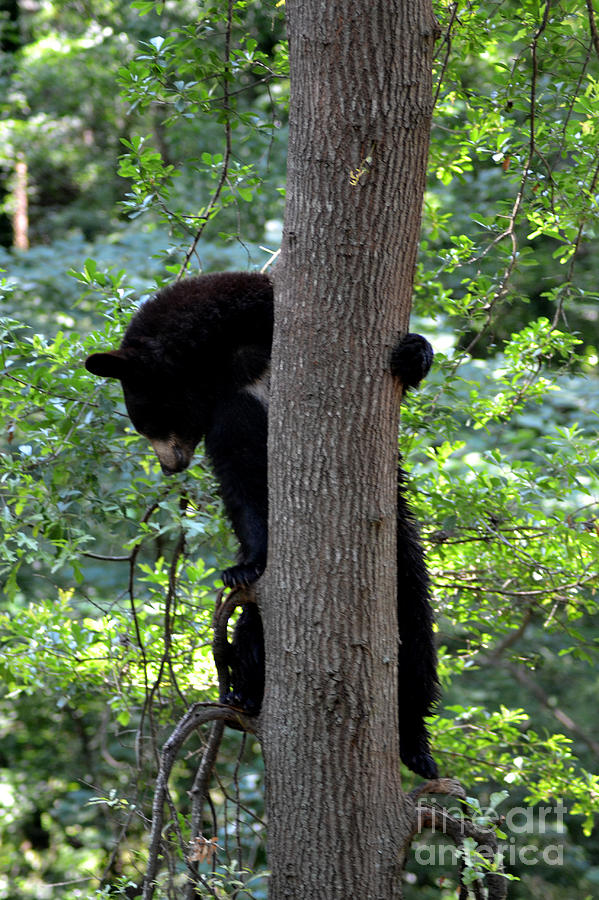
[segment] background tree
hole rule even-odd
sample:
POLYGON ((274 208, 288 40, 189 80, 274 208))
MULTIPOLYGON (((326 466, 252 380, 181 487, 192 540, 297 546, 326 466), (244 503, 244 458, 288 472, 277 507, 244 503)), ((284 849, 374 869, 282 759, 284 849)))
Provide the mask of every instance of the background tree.
MULTIPOLYGON (((70 2, 19 5, 17 51, 2 57, 2 177, 10 192, 16 150, 25 150, 29 182, 30 248, 25 255, 0 248, 0 264, 8 270, 2 303, 1 565, 3 592, 0 717, 0 898, 131 895, 146 866, 146 832, 158 751, 192 701, 217 696, 209 643, 216 574, 235 551, 202 461, 183 477, 166 485, 143 441, 130 432, 117 392, 94 383, 80 366, 87 353, 118 339, 131 312, 155 285, 177 274, 199 232, 189 266, 217 269, 263 265, 279 244, 286 144, 286 57, 281 6, 236 2, 228 9, 189 2, 102 2, 92 10, 70 2)), ((598 55, 595 7, 564 0, 558 6, 525 2, 435 4, 442 33, 434 57, 435 108, 413 327, 430 337, 436 352, 435 370, 402 411, 402 445, 434 582, 445 696, 432 738, 442 767, 467 783, 482 811, 507 814, 503 841, 513 897, 586 900, 596 892, 599 856, 592 820, 597 801, 596 672, 597 534, 597 298, 595 285, 598 55), (561 798, 568 814, 542 814, 561 798), (511 814, 531 805, 529 821, 511 814)), ((206 787, 211 806, 202 823, 203 835, 218 838, 219 851, 195 863, 205 890, 265 896, 261 764, 257 741, 227 729, 212 782, 203 782, 197 765, 204 736, 191 737, 171 773, 158 896, 176 892, 187 877, 189 786, 206 787)), ((457 868, 436 837, 424 834, 407 864, 404 896, 455 898, 457 868)))

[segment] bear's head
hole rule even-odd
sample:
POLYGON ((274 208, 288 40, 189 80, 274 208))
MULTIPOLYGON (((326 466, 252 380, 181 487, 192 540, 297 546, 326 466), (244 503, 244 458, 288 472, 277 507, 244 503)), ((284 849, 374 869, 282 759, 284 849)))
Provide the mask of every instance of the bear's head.
POLYGON ((193 380, 176 376, 172 368, 158 365, 148 358, 147 350, 141 354, 133 347, 122 347, 116 350, 95 353, 87 358, 85 365, 88 371, 96 375, 120 380, 128 414, 135 429, 150 441, 155 451, 164 474, 169 475, 182 471, 189 466, 197 445, 204 435, 209 421, 209 405, 193 394, 190 386, 193 380))

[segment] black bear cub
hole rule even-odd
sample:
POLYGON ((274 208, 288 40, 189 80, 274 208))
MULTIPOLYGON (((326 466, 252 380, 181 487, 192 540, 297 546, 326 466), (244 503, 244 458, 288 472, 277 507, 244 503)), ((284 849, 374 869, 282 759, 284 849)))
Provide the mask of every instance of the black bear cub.
MULTIPOLYGON (((133 316, 119 349, 91 355, 86 361, 86 368, 96 375, 120 379, 131 424, 152 443, 165 475, 186 469, 202 437, 221 489, 224 505, 240 544, 239 563, 223 572, 225 586, 247 586, 260 577, 266 565, 267 537, 267 438, 269 370, 273 324, 273 288, 267 276, 256 273, 217 273, 186 279, 163 289, 133 316)), ((397 552, 399 633, 399 677, 402 690, 399 727, 402 760, 409 768, 427 778, 437 777, 437 768, 431 754, 424 718, 430 714, 438 693, 428 578, 418 533, 404 495, 404 473, 398 467, 398 529, 397 552)), ((262 699, 264 674, 262 626, 256 605, 246 605, 238 620, 229 657, 230 691, 226 700, 252 714, 258 713, 262 699)), ((433 351, 422 336, 409 334, 398 343, 391 356, 391 370, 406 389, 416 387, 429 370, 433 351)))

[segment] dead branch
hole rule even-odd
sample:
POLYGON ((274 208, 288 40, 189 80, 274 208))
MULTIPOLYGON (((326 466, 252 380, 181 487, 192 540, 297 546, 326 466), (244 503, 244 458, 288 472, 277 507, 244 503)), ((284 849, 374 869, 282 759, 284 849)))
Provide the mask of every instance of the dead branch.
MULTIPOLYGON (((426 829, 446 835, 453 840, 459 850, 463 849, 465 837, 473 839, 481 856, 491 864, 496 859, 498 849, 496 833, 493 829, 477 825, 468 816, 466 810, 466 793, 459 781, 447 777, 424 783, 413 790, 407 797, 414 803, 412 829, 410 835, 410 841, 419 833, 426 829), (462 814, 458 817, 452 815, 444 808, 418 802, 423 795, 440 794, 458 797, 462 808, 462 814)), ((475 900, 502 900, 507 897, 507 881, 500 872, 488 872, 484 877, 485 885, 480 881, 474 882, 471 886, 475 900)), ((460 900, 467 900, 470 888, 461 881, 459 892, 460 900)))
POLYGON ((222 588, 217 595, 212 623, 213 629, 213 636, 212 649, 219 685, 219 700, 224 703, 229 685, 229 668, 228 664, 229 654, 229 643, 227 633, 228 622, 238 603, 237 595, 242 592, 239 588, 234 589, 224 598, 226 589, 222 588))
MULTIPOLYGON (((190 792, 192 799, 191 832, 192 843, 199 835, 201 828, 201 810, 207 794, 207 786, 219 750, 225 723, 241 731, 255 732, 255 721, 238 710, 224 703, 229 684, 229 667, 228 663, 230 648, 227 632, 229 618, 237 606, 255 601, 253 591, 236 588, 229 593, 224 600, 225 588, 218 593, 213 621, 214 630, 213 653, 219 684, 220 703, 202 702, 195 703, 182 717, 165 743, 160 754, 154 797, 147 869, 144 881, 143 900, 152 900, 158 867, 164 821, 164 807, 170 800, 168 784, 172 768, 185 741, 201 724, 214 723, 190 792)), ((192 896, 197 878, 197 867, 194 860, 187 859, 191 883, 190 888, 192 896)))
POLYGON ((252 730, 251 721, 235 710, 222 704, 207 702, 198 702, 193 705, 178 722, 162 749, 154 796, 148 860, 143 891, 143 900, 152 900, 154 892, 164 821, 164 809, 167 798, 169 777, 180 750, 186 740, 198 727, 211 721, 220 721, 227 722, 247 730, 252 730))
MULTIPOLYGON (((255 590, 251 587, 247 588, 237 587, 230 590, 229 594, 223 599, 227 589, 223 588, 218 592, 213 619, 213 641, 212 648, 219 684, 219 698, 221 703, 226 702, 226 698, 229 688, 229 669, 230 647, 228 639, 228 622, 236 607, 256 603, 255 590)), ((250 730, 255 733, 256 729, 254 725, 250 730)))
MULTIPOLYGON (((213 771, 224 731, 224 720, 218 720, 213 722, 207 742, 204 748, 202 758, 197 770, 193 785, 190 791, 191 801, 191 815, 190 819, 191 835, 191 842, 197 841, 201 836, 201 827, 202 811, 208 790, 208 783, 213 771)), ((197 877, 197 867, 195 860, 189 860, 192 864, 193 876, 187 888, 187 900, 194 900, 197 896, 195 885, 197 877)))

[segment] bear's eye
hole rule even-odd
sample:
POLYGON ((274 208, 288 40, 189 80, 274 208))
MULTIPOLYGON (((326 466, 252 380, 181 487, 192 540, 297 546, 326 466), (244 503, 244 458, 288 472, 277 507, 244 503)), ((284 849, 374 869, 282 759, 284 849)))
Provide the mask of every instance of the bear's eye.
POLYGON ((169 410, 164 405, 139 399, 130 391, 124 391, 125 404, 132 424, 137 432, 151 439, 162 438, 168 435, 171 431, 169 410))

